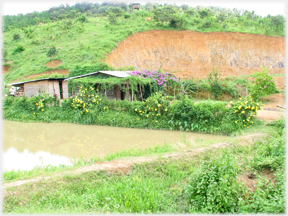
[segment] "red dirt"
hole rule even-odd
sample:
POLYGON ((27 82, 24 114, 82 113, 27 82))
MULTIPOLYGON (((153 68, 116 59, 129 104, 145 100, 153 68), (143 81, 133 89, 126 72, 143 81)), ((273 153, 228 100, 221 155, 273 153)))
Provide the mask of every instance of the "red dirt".
POLYGON ((54 68, 60 65, 62 65, 62 64, 61 60, 52 60, 50 61, 44 65, 48 67, 53 67, 54 68))
POLYGON ((2 68, 2 73, 3 75, 7 73, 8 73, 8 72, 10 68, 10 66, 8 65, 3 65, 2 68))
POLYGON ((219 32, 203 33, 188 31, 152 30, 133 34, 119 44, 107 57, 106 62, 111 65, 118 68, 129 65, 133 66, 136 64, 139 69, 158 69, 163 61, 162 69, 173 72, 178 72, 174 74, 181 78, 191 77, 198 78, 206 78, 208 74, 212 71, 213 67, 217 67, 219 72, 223 77, 228 76, 237 76, 251 74, 257 71, 262 71, 261 65, 269 69, 269 74, 285 74, 285 68, 280 66, 285 64, 285 37, 273 37, 262 35, 227 32, 219 32))

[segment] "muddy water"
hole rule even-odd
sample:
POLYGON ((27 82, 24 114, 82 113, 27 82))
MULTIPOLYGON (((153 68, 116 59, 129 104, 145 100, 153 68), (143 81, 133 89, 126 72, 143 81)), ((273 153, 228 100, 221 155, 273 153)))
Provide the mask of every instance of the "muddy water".
POLYGON ((138 148, 142 149, 159 145, 183 142, 189 142, 196 146, 205 143, 221 141, 228 137, 208 134, 200 134, 188 132, 151 130, 143 129, 122 128, 116 127, 89 125, 82 125, 66 123, 27 123, 8 121, 3 121, 4 137, 4 143, 2 148, 4 152, 4 169, 9 170, 29 170, 36 166, 49 165, 57 165, 61 164, 68 165, 72 165, 73 158, 90 158, 94 156, 102 157, 113 152, 138 148))

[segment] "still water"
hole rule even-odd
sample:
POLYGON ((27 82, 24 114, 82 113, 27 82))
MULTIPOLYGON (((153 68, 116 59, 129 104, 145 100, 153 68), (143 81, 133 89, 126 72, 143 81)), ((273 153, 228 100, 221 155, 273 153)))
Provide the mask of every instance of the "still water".
POLYGON ((224 136, 205 134, 200 134, 188 132, 152 130, 90 125, 82 125, 66 123, 27 123, 8 121, 3 121, 3 131, 4 138, 2 148, 4 155, 4 170, 30 170, 37 166, 54 165, 73 165, 73 159, 82 157, 88 159, 94 156, 101 157, 117 151, 128 150, 134 148, 142 149, 159 145, 176 143, 184 139, 192 143, 200 142, 210 140, 214 142, 223 140, 228 138, 224 136))

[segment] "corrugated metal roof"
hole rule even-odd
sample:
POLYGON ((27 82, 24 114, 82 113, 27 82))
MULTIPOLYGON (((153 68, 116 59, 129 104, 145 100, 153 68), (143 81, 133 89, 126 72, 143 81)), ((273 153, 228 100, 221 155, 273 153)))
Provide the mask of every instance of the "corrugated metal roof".
POLYGON ((107 74, 113 76, 121 78, 127 77, 132 75, 128 74, 133 71, 99 71, 99 73, 107 74))
POLYGON ((47 80, 63 80, 66 78, 42 78, 44 79, 40 79, 34 80, 26 81, 15 83, 11 83, 6 85, 13 85, 11 86, 21 85, 25 83, 33 82, 47 80))
POLYGON ((133 71, 100 71, 98 72, 94 72, 82 75, 66 78, 65 81, 72 79, 74 79, 88 76, 93 75, 99 73, 100 73, 116 77, 122 78, 127 77, 132 75, 128 74, 133 71))
POLYGON ((72 77, 67 78, 63 81, 66 81, 72 79, 79 78, 91 75, 99 73, 97 72, 91 72, 93 73, 83 74, 85 75, 80 75, 72 77))

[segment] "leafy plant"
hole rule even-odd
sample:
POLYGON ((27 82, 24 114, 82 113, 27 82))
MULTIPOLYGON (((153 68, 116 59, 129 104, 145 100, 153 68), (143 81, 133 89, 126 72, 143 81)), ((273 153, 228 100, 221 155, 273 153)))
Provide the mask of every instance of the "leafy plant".
POLYGON ((218 73, 218 70, 214 68, 212 72, 208 75, 208 83, 209 81, 211 91, 214 96, 215 99, 217 100, 220 95, 221 95, 223 91, 222 87, 222 83, 220 77, 218 73))
POLYGON ((250 92, 252 97, 256 100, 259 100, 260 96, 266 96, 273 93, 277 92, 277 90, 275 84, 275 80, 274 82, 273 77, 268 75, 267 72, 267 68, 261 68, 264 70, 261 72, 257 72, 252 75, 253 80, 252 80, 250 88, 250 92))
POLYGON ((234 111, 233 114, 234 118, 230 120, 234 122, 242 127, 248 127, 255 123, 252 121, 252 117, 257 114, 257 111, 260 110, 261 105, 260 103, 256 103, 251 96, 245 96, 247 97, 242 97, 237 100, 233 101, 230 102, 231 106, 232 106, 234 111))
POLYGON ((53 47, 51 47, 48 51, 46 55, 49 57, 51 56, 53 57, 57 54, 57 50, 54 45, 53 47))
POLYGON ((14 49, 12 53, 13 55, 19 53, 23 52, 25 49, 22 45, 17 46, 15 49, 14 49))
POLYGON ((150 97, 146 99, 145 103, 141 106, 136 106, 134 110, 136 114, 142 117, 152 119, 152 122, 156 121, 155 122, 157 123, 160 118, 164 115, 166 115, 168 111, 169 101, 168 101, 166 96, 165 96, 161 93, 157 93, 156 91, 156 93, 151 95, 150 97))
POLYGON ((239 205, 241 201, 241 196, 242 192, 236 181, 236 177, 239 171, 239 169, 234 159, 227 150, 222 155, 215 157, 209 161, 203 163, 200 169, 196 173, 192 174, 187 185, 185 192, 190 204, 190 208, 192 213, 220 213, 237 212, 239 205))

